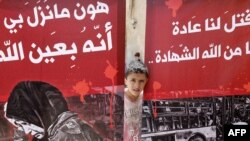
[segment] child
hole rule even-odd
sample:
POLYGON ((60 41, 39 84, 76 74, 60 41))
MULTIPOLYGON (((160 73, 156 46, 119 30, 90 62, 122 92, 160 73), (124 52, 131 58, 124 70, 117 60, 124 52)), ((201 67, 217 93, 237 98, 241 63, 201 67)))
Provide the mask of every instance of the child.
POLYGON ((147 82, 149 76, 147 67, 140 61, 139 57, 139 53, 136 54, 137 59, 130 62, 126 70, 125 75, 125 84, 126 86, 124 96, 124 140, 127 141, 140 141, 141 131, 142 108, 143 96, 143 90, 147 82))

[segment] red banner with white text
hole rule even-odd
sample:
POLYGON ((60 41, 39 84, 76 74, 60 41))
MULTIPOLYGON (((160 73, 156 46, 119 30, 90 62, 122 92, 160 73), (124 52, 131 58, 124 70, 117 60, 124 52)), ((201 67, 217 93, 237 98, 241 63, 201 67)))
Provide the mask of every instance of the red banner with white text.
MULTIPOLYGON (((0 78, 1 125, 2 129, 6 129, 3 116, 4 114, 3 107, 15 85, 22 81, 40 81, 48 83, 54 86, 60 90, 68 103, 69 107, 79 114, 79 116, 87 122, 97 130, 103 138, 112 140, 122 138, 122 123, 121 119, 123 115, 122 107, 123 103, 122 99, 123 89, 124 70, 125 42, 125 0, 73 0, 69 1, 65 0, 39 0, 35 1, 31 0, 0 0, 0 78)), ((0 133, 0 138, 9 137, 6 132, 0 133)))
POLYGON ((190 97, 196 97, 241 94, 247 94, 250 90, 250 75, 249 71, 250 59, 250 11, 249 7, 250 1, 226 0, 173 0, 147 0, 146 44, 146 63, 148 64, 150 72, 150 78, 146 90, 145 99, 179 98, 190 97))

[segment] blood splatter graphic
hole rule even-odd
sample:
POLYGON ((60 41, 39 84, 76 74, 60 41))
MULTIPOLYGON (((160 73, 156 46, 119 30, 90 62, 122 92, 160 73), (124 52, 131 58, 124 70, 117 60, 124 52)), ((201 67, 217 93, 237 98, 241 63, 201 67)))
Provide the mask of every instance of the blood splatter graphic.
POLYGON ((250 82, 246 83, 248 84, 243 85, 244 89, 246 89, 247 92, 250 92, 250 82))
MULTIPOLYGON (((159 82, 155 81, 153 83, 154 96, 154 100, 156 100, 156 93, 158 92, 155 92, 161 88, 161 84, 159 82)), ((154 117, 157 117, 156 106, 156 101, 154 106, 153 104, 153 113, 154 117)))
POLYGON ((111 79, 112 83, 112 93, 110 99, 110 128, 114 128, 112 117, 113 113, 112 115, 113 111, 113 105, 114 89, 114 84, 115 86, 114 81, 114 79, 117 73, 118 72, 116 68, 112 66, 108 60, 106 61, 108 65, 106 68, 104 72, 105 76, 106 77, 110 79, 111 79))
POLYGON ((159 90, 161 88, 161 84, 159 82, 155 81, 153 83, 153 87, 154 91, 159 90))
POLYGON ((84 102, 84 96, 89 92, 90 88, 91 84, 92 86, 91 82, 87 82, 84 80, 77 82, 75 86, 73 86, 73 90, 78 94, 80 95, 80 98, 81 102, 84 102))
POLYGON ((105 77, 110 78, 108 79, 114 80, 114 78, 116 75, 118 71, 117 70, 117 69, 112 66, 108 60, 106 61, 108 65, 105 70, 104 75, 105 73, 105 77))
POLYGON ((172 16, 175 17, 176 17, 178 9, 182 6, 183 2, 182 0, 166 0, 165 3, 166 6, 168 6, 168 8, 172 10, 172 16))

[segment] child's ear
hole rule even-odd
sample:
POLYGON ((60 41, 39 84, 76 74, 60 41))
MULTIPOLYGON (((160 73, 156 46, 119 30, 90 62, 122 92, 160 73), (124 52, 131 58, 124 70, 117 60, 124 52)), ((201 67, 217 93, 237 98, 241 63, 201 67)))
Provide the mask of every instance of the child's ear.
POLYGON ((127 85, 127 80, 128 79, 124 78, 124 84, 127 85))

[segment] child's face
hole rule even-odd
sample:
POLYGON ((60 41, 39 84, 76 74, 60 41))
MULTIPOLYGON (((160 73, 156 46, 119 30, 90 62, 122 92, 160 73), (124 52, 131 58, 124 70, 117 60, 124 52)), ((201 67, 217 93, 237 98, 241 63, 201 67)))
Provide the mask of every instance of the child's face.
POLYGON ((141 73, 130 73, 127 77, 126 79, 125 77, 125 83, 128 89, 129 94, 133 96, 134 97, 138 97, 143 90, 147 82, 147 78, 145 74, 141 73))

